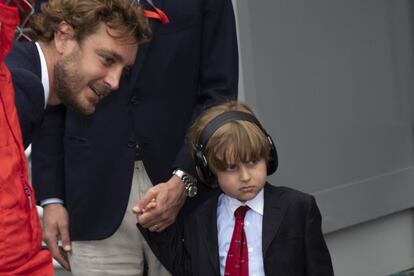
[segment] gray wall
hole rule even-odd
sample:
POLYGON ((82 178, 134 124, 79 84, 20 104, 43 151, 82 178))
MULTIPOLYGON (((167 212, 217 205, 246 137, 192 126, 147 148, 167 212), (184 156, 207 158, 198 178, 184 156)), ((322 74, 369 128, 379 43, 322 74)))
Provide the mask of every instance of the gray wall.
POLYGON ((315 0, 311 1, 237 0, 236 4, 242 68, 241 83, 241 97, 255 109, 276 142, 280 158, 279 172, 270 178, 272 184, 289 186, 315 194, 324 217, 323 230, 327 233, 412 207, 414 203, 414 155, 413 124, 414 120, 413 11, 410 1, 374 0, 329 1, 315 0))
POLYGON ((395 214, 383 217, 351 227, 326 235, 326 241, 332 257, 335 274, 335 276, 381 276, 390 275, 403 270, 413 267, 414 247, 414 214, 412 210, 406 210, 395 214))

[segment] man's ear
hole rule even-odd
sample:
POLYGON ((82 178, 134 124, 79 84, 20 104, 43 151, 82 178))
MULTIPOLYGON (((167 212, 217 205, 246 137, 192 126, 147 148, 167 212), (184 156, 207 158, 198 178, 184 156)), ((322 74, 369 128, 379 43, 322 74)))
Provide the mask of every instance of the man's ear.
POLYGON ((74 39, 74 30, 72 26, 65 21, 61 21, 58 26, 57 30, 55 32, 54 37, 54 41, 56 49, 59 54, 63 54, 64 51, 67 46, 68 42, 74 39))

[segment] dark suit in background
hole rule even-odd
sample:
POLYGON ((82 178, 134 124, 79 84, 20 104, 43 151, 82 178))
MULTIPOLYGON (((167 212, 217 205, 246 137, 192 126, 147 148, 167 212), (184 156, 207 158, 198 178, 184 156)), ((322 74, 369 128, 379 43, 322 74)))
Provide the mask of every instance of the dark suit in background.
MULTIPOLYGON (((281 187, 276 187, 266 184, 264 188, 264 202, 262 236, 262 243, 264 270, 266 275, 277 276, 291 275, 300 276, 334 276, 330 255, 321 231, 321 215, 313 197, 289 188, 281 187)), ((185 222, 183 231, 177 223, 160 233, 152 233, 137 224, 155 254, 169 271, 178 276, 205 276, 220 275, 220 269, 218 247, 217 220, 217 206, 219 193, 216 193, 194 211, 185 222)))
MULTIPOLYGON (((137 148, 152 183, 156 184, 170 179, 173 168, 178 168, 195 175, 187 132, 193 120, 206 108, 220 102, 236 98, 238 77, 238 57, 234 15, 230 0, 153 0, 154 4, 165 12, 170 20, 170 24, 162 24, 157 20, 151 20, 153 35, 152 41, 139 47, 135 65, 131 73, 122 80, 118 91, 105 98, 97 108, 95 114, 89 116, 79 115, 68 108, 64 114, 54 116, 65 116, 65 126, 61 133, 56 136, 58 128, 49 128, 47 122, 55 120, 46 118, 46 122, 33 144, 33 182, 37 192, 37 199, 62 198, 69 213, 71 241, 96 240, 105 239, 113 234, 121 223, 127 207, 134 167, 134 160, 137 148)), ((147 9, 152 8, 144 1, 140 1, 147 9)), ((196 198, 200 199, 203 195, 202 190, 196 198)))

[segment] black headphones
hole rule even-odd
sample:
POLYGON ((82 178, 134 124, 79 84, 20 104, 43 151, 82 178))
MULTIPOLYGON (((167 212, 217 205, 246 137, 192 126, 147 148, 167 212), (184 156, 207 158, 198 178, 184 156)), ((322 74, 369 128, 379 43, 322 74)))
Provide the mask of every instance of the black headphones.
POLYGON ((216 117, 208 123, 202 131, 197 145, 194 154, 194 159, 198 175, 204 183, 212 188, 217 188, 217 180, 214 174, 210 171, 209 167, 208 162, 204 154, 204 151, 207 144, 212 135, 222 126, 227 123, 233 121, 240 120, 252 122, 260 128, 266 137, 269 143, 269 160, 267 164, 267 175, 273 174, 276 170, 278 166, 278 158, 276 148, 271 137, 267 133, 256 118, 256 117, 248 113, 239 111, 229 111, 221 114, 216 117))

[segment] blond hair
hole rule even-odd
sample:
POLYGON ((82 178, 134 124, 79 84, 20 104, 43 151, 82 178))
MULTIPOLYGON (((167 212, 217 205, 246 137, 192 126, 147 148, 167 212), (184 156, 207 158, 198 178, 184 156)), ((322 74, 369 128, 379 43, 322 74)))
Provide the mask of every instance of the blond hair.
POLYGON ((33 39, 48 42, 53 40, 55 32, 57 32, 60 23, 64 21, 71 25, 74 30, 74 40, 80 42, 87 36, 96 32, 101 22, 110 28, 120 30, 118 38, 133 38, 138 44, 147 41, 150 36, 150 30, 147 18, 144 15, 142 7, 134 1, 128 0, 50 0, 46 3, 43 3, 41 7, 41 13, 34 15, 31 19, 31 27, 33 30, 33 39))
MULTIPOLYGON (((241 120, 235 120, 227 123, 218 128, 210 138, 205 146, 204 153, 210 168, 211 172, 221 171, 225 170, 230 164, 236 164, 240 162, 246 162, 263 158, 268 162, 270 157, 269 154, 270 149, 268 140, 265 134, 261 128, 253 122, 241 120)), ((197 118, 192 128, 192 142, 193 154, 200 142, 200 135, 208 123, 221 114, 230 111, 241 111, 255 116, 251 109, 245 104, 235 101, 230 101, 212 107, 207 110, 197 118)))

